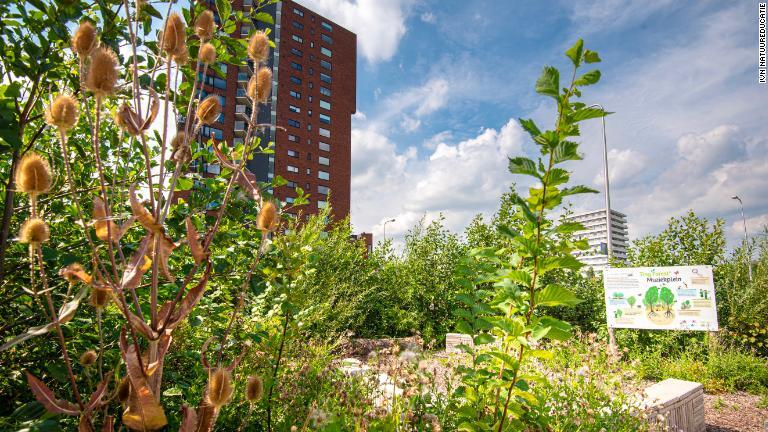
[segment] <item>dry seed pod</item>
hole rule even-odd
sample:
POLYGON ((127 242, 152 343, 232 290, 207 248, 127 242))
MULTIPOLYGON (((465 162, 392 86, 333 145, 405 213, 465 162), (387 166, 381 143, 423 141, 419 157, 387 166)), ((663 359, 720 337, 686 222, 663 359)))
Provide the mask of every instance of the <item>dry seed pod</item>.
POLYGON ((101 309, 105 308, 112 298, 112 294, 111 290, 94 286, 91 291, 90 299, 90 303, 93 307, 97 309, 101 309))
POLYGON ((136 117, 128 103, 124 103, 116 110, 114 117, 115 122, 121 130, 131 136, 137 136, 140 132, 140 125, 136 125, 136 117))
POLYGON ((188 64, 190 59, 189 55, 189 51, 186 45, 183 45, 174 52, 172 56, 172 59, 177 65, 182 66, 188 64))
POLYGON ((96 97, 99 98, 112 95, 115 91, 115 89, 119 76, 117 68, 118 64, 116 55, 110 48, 104 47, 99 47, 91 55, 91 60, 85 81, 85 87, 93 92, 96 97))
POLYGON ((96 47, 97 38, 96 31, 91 22, 87 21, 82 21, 71 39, 72 50, 79 56, 81 60, 87 57, 96 47))
POLYGON ((275 205, 272 202, 266 201, 260 210, 258 217, 257 226, 259 230, 266 231, 275 231, 277 228, 279 223, 279 219, 275 205))
POLYGON ((191 151, 188 145, 185 144, 186 138, 186 134, 183 132, 179 132, 173 139, 171 143, 172 150, 171 159, 178 163, 187 163, 191 158, 191 151))
POLYGON ((50 232, 47 224, 42 220, 38 218, 32 218, 25 221, 20 230, 19 237, 20 242, 33 245, 38 245, 49 240, 50 236, 50 232))
POLYGON ((78 263, 73 263, 59 270, 59 275, 69 282, 70 285, 73 285, 80 281, 86 284, 91 284, 93 279, 91 275, 78 263))
POLYGON ((268 36, 263 31, 257 31, 250 38, 247 50, 248 51, 248 55, 254 62, 258 63, 266 61, 269 55, 269 49, 270 49, 268 36))
POLYGON ((127 376, 121 380, 117 390, 117 394, 118 400, 122 403, 126 403, 130 395, 131 388, 130 383, 127 376))
POLYGON ((98 357, 96 352, 92 350, 88 350, 81 355, 79 359, 79 363, 83 366, 85 367, 89 367, 93 365, 96 361, 98 357))
POLYGON ((268 99, 270 95, 272 82, 272 70, 266 67, 263 67, 258 70, 257 75, 258 89, 257 96, 256 100, 260 103, 267 103, 268 99))
POLYGON ((218 96, 214 95, 210 95, 201 102, 197 110, 197 115, 202 124, 209 125, 216 121, 221 113, 222 107, 218 96))
POLYGON ((200 47, 199 54, 199 60, 204 64, 208 65, 213 64, 216 60, 217 55, 215 47, 209 43, 205 43, 200 47))
POLYGON ((262 398, 263 394, 263 379, 259 376, 249 376, 248 378, 246 390, 246 397, 249 402, 256 402, 262 398))
POLYGON ((200 39, 204 41, 210 40, 212 38, 215 26, 214 17, 213 13, 209 10, 205 10, 197 19, 195 23, 195 32, 200 39))
POLYGON ((168 55, 172 55, 177 52, 180 48, 186 44, 186 40, 185 25, 183 20, 179 14, 174 12, 169 17, 162 35, 161 41, 162 43, 161 47, 168 55))
POLYGON ((33 152, 29 152, 20 160, 15 179, 16 187, 18 191, 32 195, 36 195, 46 193, 49 191, 52 184, 52 175, 50 166, 47 161, 38 154, 33 152))
POLYGON ((224 368, 217 368, 209 375, 209 379, 206 397, 208 403, 214 407, 218 408, 226 404, 232 396, 233 390, 230 372, 224 368))
POLYGON ((62 94, 56 97, 50 107, 46 110, 45 117, 47 123, 60 129, 65 132, 73 127, 77 122, 79 115, 78 104, 76 99, 70 95, 62 94))

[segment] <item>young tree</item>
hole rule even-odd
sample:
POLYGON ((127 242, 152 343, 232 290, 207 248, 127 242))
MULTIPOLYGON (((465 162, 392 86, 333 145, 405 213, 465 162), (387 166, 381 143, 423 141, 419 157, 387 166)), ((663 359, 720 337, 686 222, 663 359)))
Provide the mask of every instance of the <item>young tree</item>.
POLYGON ((668 317, 672 315, 671 308, 675 301, 675 297, 670 288, 665 286, 661 288, 659 295, 659 299, 662 304, 666 306, 665 316, 668 317))
POLYGON ((649 316, 655 316, 654 308, 658 302, 659 298, 659 290, 657 286, 652 286, 647 290, 643 300, 645 306, 650 309, 649 316))
POLYGON ((628 299, 627 297, 627 303, 629 304, 630 308, 632 308, 636 302, 636 297, 632 296, 631 295, 628 299))

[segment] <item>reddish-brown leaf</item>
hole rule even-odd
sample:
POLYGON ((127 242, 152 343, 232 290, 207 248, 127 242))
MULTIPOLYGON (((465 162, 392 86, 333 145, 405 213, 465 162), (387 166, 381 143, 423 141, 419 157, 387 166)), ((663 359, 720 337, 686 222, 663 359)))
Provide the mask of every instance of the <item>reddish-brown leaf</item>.
POLYGON ((109 415, 105 418, 102 428, 102 432, 112 432, 114 425, 113 427, 114 420, 113 416, 109 415))
POLYGON ((36 400, 40 403, 50 412, 54 414, 63 414, 75 416, 81 414, 78 406, 67 401, 56 399, 52 391, 40 380, 28 372, 26 372, 27 381, 31 389, 36 400))
POLYGON ((180 425, 179 432, 195 432, 197 425, 197 412, 193 409, 186 405, 183 405, 181 411, 182 409, 182 419, 180 425))
POLYGON ((207 254, 205 253, 201 244, 200 245, 199 237, 198 233, 193 223, 189 217, 187 217, 186 222, 187 238, 189 245, 191 253, 196 264, 200 265, 199 264, 206 259, 207 254))
POLYGON ((157 223, 154 217, 138 200, 136 196, 136 185, 132 184, 129 189, 129 196, 130 206, 134 215, 138 220, 149 232, 154 234, 162 232, 162 226, 157 223))
POLYGON ((89 413, 94 411, 98 409, 102 406, 102 398, 107 388, 107 386, 109 379, 109 375, 104 380, 100 382, 95 391, 92 393, 90 398, 86 405, 85 410, 89 413))
POLYGON ((122 417, 123 424, 130 429, 141 431, 152 431, 160 429, 167 424, 167 419, 163 409, 148 384, 145 374, 140 365, 139 358, 135 345, 128 345, 124 328, 120 337, 120 348, 123 359, 126 365, 127 374, 131 385, 130 393, 126 409, 122 417))
POLYGON ((147 260, 146 255, 149 249, 150 243, 152 239, 152 235, 148 235, 143 238, 141 243, 129 262, 126 266, 121 282, 122 289, 134 289, 140 285, 142 277, 148 269, 149 267, 146 262, 147 260))

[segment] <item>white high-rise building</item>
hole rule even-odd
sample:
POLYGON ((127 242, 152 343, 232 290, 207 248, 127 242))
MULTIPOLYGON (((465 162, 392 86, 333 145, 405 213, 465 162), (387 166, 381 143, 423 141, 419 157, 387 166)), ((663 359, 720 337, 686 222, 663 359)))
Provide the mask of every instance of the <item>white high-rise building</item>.
MULTIPOLYGON (((582 262, 597 272, 601 272, 608 263, 608 240, 606 219, 606 209, 600 209, 571 215, 565 218, 569 221, 578 222, 584 226, 585 230, 574 233, 574 239, 588 239, 589 249, 582 251, 577 251, 573 254, 582 262)), ((627 220, 625 214, 611 209, 611 239, 614 259, 626 260, 627 256, 628 238, 627 220)))

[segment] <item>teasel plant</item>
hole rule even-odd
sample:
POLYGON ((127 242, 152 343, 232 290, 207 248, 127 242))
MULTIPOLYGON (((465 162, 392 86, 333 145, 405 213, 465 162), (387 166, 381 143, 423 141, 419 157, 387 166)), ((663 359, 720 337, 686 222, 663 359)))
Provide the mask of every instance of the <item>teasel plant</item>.
MULTIPOLYGON (((167 222, 172 206, 188 205, 177 193, 177 185, 188 176, 194 155, 204 153, 204 143, 199 143, 201 127, 215 123, 223 108, 215 95, 201 99, 202 80, 221 53, 233 60, 216 39, 230 32, 217 28, 212 11, 203 10, 196 18, 193 6, 183 18, 170 3, 156 42, 140 46, 139 32, 150 33, 140 18, 144 1, 123 0, 118 10, 124 12, 130 58, 125 71, 114 49, 100 39, 96 25, 84 20, 73 32, 70 46, 77 61, 77 87, 50 97, 44 119, 57 136, 64 173, 54 173, 48 161, 40 153, 28 153, 19 165, 15 180, 18 191, 28 197, 30 214, 17 236, 29 247, 30 286, 24 288, 39 304, 47 322, 5 342, 0 351, 8 350, 29 339, 53 332, 59 345, 73 400, 60 399, 43 381, 27 371, 27 381, 35 398, 51 413, 77 417, 79 431, 126 429, 141 431, 160 430, 169 424, 162 402, 163 365, 171 347, 174 331, 199 304, 213 275, 211 251, 227 211, 238 191, 258 207, 259 248, 247 269, 223 334, 209 339, 200 348, 202 365, 208 372, 208 384, 197 408, 183 406, 179 431, 212 431, 221 408, 232 400, 237 379, 232 378, 243 355, 227 360, 227 350, 260 260, 281 237, 281 211, 263 192, 246 166, 250 154, 264 150, 257 132, 273 125, 256 124, 259 108, 269 103, 273 77, 268 62, 271 41, 267 32, 256 31, 250 36, 246 52, 255 67, 245 92, 252 103, 244 142, 230 155, 216 143, 210 145, 215 161, 230 174, 218 208, 200 212, 213 217, 213 224, 200 233, 192 209, 174 212, 185 214, 183 239, 176 239, 167 222), (56 308, 41 246, 50 240, 51 232, 37 198, 58 188, 66 189, 74 208, 75 225, 82 229, 89 259, 60 268, 58 276, 70 283, 64 304, 56 308), (86 296, 97 317, 98 344, 77 357, 70 355, 62 326, 72 319, 86 296), (82 161, 95 166, 96 191, 79 189, 73 168, 70 134, 84 116, 92 160, 82 161), (103 316, 112 305, 118 310, 121 324, 117 341, 105 341, 103 316), (118 181, 118 167, 131 149, 139 150, 144 167, 130 175, 123 169, 123 178, 118 181), (178 85, 178 76, 189 66, 190 45, 197 47, 194 69, 191 85, 178 85), (188 251, 186 275, 171 267, 170 256, 188 251), (170 111, 171 103, 186 101, 186 115, 181 125, 170 111), (120 130, 118 146, 100 133, 111 122, 120 130), (104 364, 105 350, 117 347, 121 361, 115 365, 104 364), (164 298, 160 280, 166 280, 175 291, 164 298), (143 232, 137 244, 125 241, 129 232, 143 232), (144 70, 138 66, 141 54, 152 60, 144 70), (104 112, 108 104, 116 107, 110 119, 104 112), (148 202, 141 201, 138 193, 147 189, 148 202), (189 93, 181 98, 175 87, 189 93), (175 72, 176 85, 170 85, 175 72)), ((242 392, 251 405, 265 394, 263 379, 252 376, 242 392)), ((233 14, 227 2, 217 2, 223 28, 241 18, 241 14, 233 14)), ((280 361, 278 356, 269 389, 270 397, 280 361)), ((286 314, 283 338, 291 314, 286 314)))
POLYGON ((566 198, 596 191, 581 185, 567 186, 571 173, 562 166, 582 159, 576 139, 580 134, 580 122, 603 117, 611 113, 580 101, 583 87, 598 83, 601 73, 595 69, 579 74, 581 67, 601 61, 598 53, 585 48, 581 38, 565 54, 572 64, 572 72, 562 88, 559 69, 551 66, 545 67, 535 85, 536 92, 553 100, 557 110, 553 129, 542 131, 532 119, 520 119, 520 125, 530 135, 540 154, 536 160, 521 156, 510 157, 508 168, 511 174, 528 176, 532 183, 527 198, 514 193, 512 198, 517 210, 517 227, 501 226, 498 231, 506 240, 506 246, 475 249, 458 272, 463 284, 470 289, 458 298, 463 307, 454 311, 459 320, 456 330, 472 335, 474 344, 459 346, 471 356, 470 365, 460 367, 461 383, 455 394, 460 402, 454 407, 460 418, 459 430, 487 431, 548 430, 545 417, 537 417, 535 408, 542 403, 530 389, 544 378, 526 371, 526 363, 551 357, 553 353, 546 349, 545 340, 565 340, 571 336, 571 325, 546 314, 547 308, 573 306, 581 302, 567 286, 547 282, 547 273, 558 271, 578 271, 582 265, 571 253, 588 248, 585 240, 573 240, 572 234, 584 228, 580 223, 562 221, 557 223, 551 219, 552 213, 566 198))

